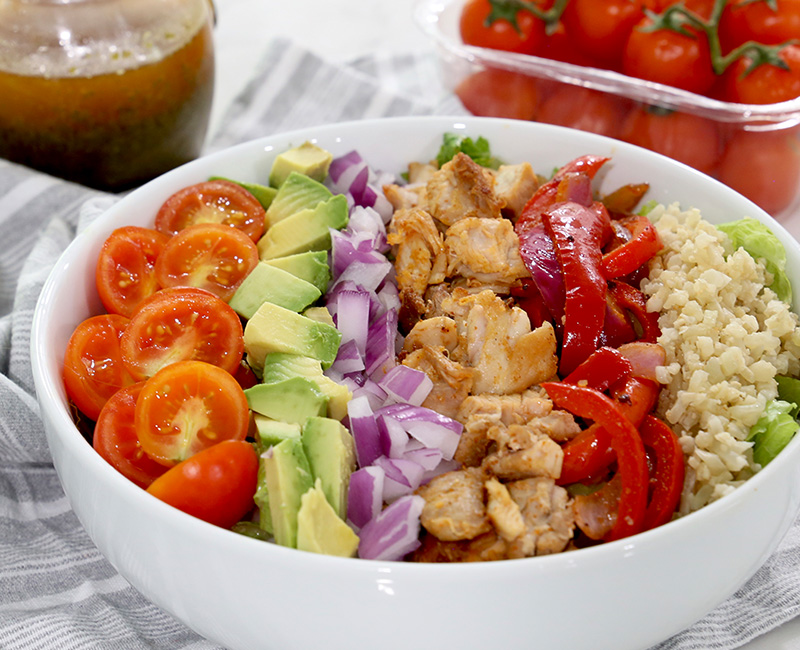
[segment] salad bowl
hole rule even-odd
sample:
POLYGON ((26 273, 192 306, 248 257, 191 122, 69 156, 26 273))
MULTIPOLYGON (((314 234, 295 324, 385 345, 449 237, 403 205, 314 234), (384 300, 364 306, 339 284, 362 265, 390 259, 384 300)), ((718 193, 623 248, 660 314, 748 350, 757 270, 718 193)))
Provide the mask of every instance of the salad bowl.
POLYGON ((56 264, 43 289, 34 318, 31 351, 35 383, 53 461, 69 501, 93 542, 121 575, 143 595, 201 635, 229 649, 462 647, 547 648, 636 650, 660 642, 697 621, 741 587, 770 556, 800 510, 800 439, 794 439, 768 466, 735 491, 692 514, 645 533, 605 544, 552 556, 484 563, 432 565, 333 557, 285 548, 219 528, 176 510, 125 479, 94 451, 73 422, 61 376, 66 343, 78 322, 103 310, 95 288, 95 259, 104 240, 119 225, 148 225, 162 202, 176 190, 216 175, 248 182, 265 182, 275 155, 309 140, 339 156, 356 149, 374 169, 400 175, 410 162, 434 159, 445 132, 487 138, 495 156, 509 162, 529 161, 541 175, 578 156, 590 153, 611 156, 601 184, 612 189, 626 183, 650 182, 648 199, 698 208, 714 224, 748 215, 767 224, 787 248, 787 274, 797 287, 800 282, 800 246, 784 228, 753 203, 717 181, 675 161, 625 143, 589 133, 538 123, 488 118, 414 117, 335 124, 266 137, 204 157, 170 172, 124 197, 78 236, 56 264))

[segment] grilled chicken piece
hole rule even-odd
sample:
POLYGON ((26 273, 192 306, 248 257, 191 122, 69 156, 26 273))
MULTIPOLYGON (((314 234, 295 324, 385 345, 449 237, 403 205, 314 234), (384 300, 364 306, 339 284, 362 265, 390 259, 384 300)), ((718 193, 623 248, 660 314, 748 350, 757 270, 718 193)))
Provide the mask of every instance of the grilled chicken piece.
POLYGON ((423 296, 429 284, 435 284, 443 281, 446 267, 446 256, 444 252, 443 240, 431 216, 423 210, 415 209, 403 209, 395 212, 390 224, 388 235, 388 242, 395 247, 395 265, 398 287, 401 291, 408 290, 423 296))
POLYGON ((486 456, 482 465, 488 472, 504 480, 517 480, 538 477, 545 477, 556 479, 560 476, 563 460, 563 451, 560 445, 544 434, 536 432, 533 426, 513 424, 509 426, 499 425, 491 427, 487 432, 487 437, 494 442, 493 451, 486 456))
POLYGON ((453 294, 451 299, 443 301, 442 307, 453 315, 459 327, 459 347, 452 357, 475 369, 474 394, 486 393, 507 394, 520 392, 555 375, 557 366, 555 331, 548 321, 532 332, 527 314, 519 307, 509 307, 494 292, 487 290, 473 295, 453 294))
POLYGON ((556 553, 563 551, 573 536, 574 526, 574 518, 572 503, 566 490, 558 485, 551 479, 542 477, 526 479, 509 483, 507 487, 512 498, 519 506, 527 531, 508 544, 508 558, 515 558, 556 553))
POLYGON ((434 384, 422 406, 432 409, 448 417, 454 418, 461 404, 472 391, 474 376, 474 369, 466 368, 448 357, 446 348, 423 345, 406 356, 402 361, 403 365, 424 371, 434 384))
POLYGON ((418 321, 409 332, 403 343, 403 350, 409 352, 426 346, 436 348, 444 348, 449 351, 454 350, 458 343, 458 334, 455 321, 451 318, 444 316, 437 316, 418 321))
POLYGON ((395 210, 422 207, 426 206, 426 185, 437 168, 431 164, 411 162, 408 168, 408 183, 404 185, 392 184, 382 186, 385 195, 395 210))
POLYGON ((507 543, 492 529, 491 531, 470 540, 450 542, 441 541, 431 534, 423 534, 421 546, 411 555, 411 560, 415 562, 438 563, 463 562, 481 562, 507 559, 507 543))
POLYGON ((575 420, 574 416, 568 412, 563 410, 554 410, 547 415, 528 422, 528 426, 532 428, 535 432, 547 436, 551 439, 559 443, 568 441, 577 436, 581 431, 581 427, 575 420))
POLYGON ((508 542, 513 541, 525 532, 526 528, 519 505, 513 500, 506 486, 495 478, 490 478, 484 484, 487 495, 487 513, 492 524, 501 538, 508 542))
POLYGON ((440 540, 446 541, 469 540, 492 530, 484 502, 484 476, 477 467, 447 472, 436 477, 419 489, 418 493, 426 500, 421 515, 421 524, 430 533, 440 540))
POLYGON ((497 197, 494 191, 494 177, 491 172, 481 167, 465 154, 459 153, 432 175, 426 186, 427 209, 433 217, 447 226, 451 226, 457 221, 469 217, 501 218, 501 210, 504 206, 503 201, 497 197))
POLYGON ((504 219, 486 219, 474 217, 460 219, 445 232, 444 246, 447 259, 447 277, 456 277, 473 278, 484 284, 492 284, 505 286, 505 290, 499 293, 508 293, 508 287, 517 280, 531 276, 521 258, 519 251, 519 239, 510 220, 504 219))
POLYGON ((504 203, 503 214, 515 222, 520 215, 524 206, 541 184, 530 163, 525 163, 513 165, 501 165, 495 175, 495 193, 504 203))

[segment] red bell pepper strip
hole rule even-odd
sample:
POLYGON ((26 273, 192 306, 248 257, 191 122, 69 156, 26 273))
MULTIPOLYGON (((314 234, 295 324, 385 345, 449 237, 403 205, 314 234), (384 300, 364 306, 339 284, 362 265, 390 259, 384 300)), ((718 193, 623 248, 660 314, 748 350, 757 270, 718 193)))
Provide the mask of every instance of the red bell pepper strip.
POLYGON ((558 382, 546 382, 542 385, 555 405, 581 417, 592 420, 605 428, 611 436, 622 486, 616 520, 608 536, 604 538, 608 541, 620 539, 640 532, 643 528, 645 514, 647 506, 648 467, 643 443, 636 428, 625 416, 611 399, 600 392, 590 388, 558 382))
POLYGON ((563 335, 559 370, 562 375, 567 375, 599 347, 605 316, 607 283, 600 271, 601 252, 598 243, 604 232, 604 224, 595 209, 575 203, 567 202, 558 204, 543 214, 546 230, 553 241, 565 288, 563 335))
POLYGON ((604 327, 601 339, 602 344, 609 347, 617 348, 624 344, 632 342, 636 340, 638 336, 636 332, 631 318, 628 311, 623 308, 609 291, 606 294, 606 313, 604 321, 604 327))
POLYGON ((562 381, 568 383, 584 385, 602 392, 606 390, 612 385, 631 374, 632 370, 631 362, 617 349, 609 347, 601 347, 594 352, 562 381))
POLYGON ((643 292, 626 283, 614 280, 608 282, 608 290, 621 306, 631 311, 641 327, 642 331, 639 340, 652 343, 656 343, 661 331, 658 322, 658 312, 648 312, 646 306, 647 299, 643 292))
POLYGON ((644 521, 644 529, 648 530, 669 522, 679 503, 684 481, 685 469, 683 452, 677 437, 667 424, 652 415, 647 415, 639 429, 643 444, 655 453, 655 468, 650 480, 652 490, 644 521))
POLYGON ((655 227, 645 215, 633 215, 623 219, 622 223, 631 233, 631 239, 608 252, 603 256, 601 269, 607 279, 619 278, 634 272, 661 250, 663 244, 655 227))

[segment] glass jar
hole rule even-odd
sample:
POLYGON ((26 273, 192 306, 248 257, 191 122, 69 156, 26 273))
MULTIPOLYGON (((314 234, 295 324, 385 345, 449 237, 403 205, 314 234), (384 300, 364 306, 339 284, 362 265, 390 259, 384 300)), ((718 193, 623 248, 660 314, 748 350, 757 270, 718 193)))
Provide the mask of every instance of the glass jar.
POLYGON ((200 155, 209 121, 214 85, 213 10, 209 0, 0 0, 0 157, 95 188, 113 191, 127 190, 200 155))

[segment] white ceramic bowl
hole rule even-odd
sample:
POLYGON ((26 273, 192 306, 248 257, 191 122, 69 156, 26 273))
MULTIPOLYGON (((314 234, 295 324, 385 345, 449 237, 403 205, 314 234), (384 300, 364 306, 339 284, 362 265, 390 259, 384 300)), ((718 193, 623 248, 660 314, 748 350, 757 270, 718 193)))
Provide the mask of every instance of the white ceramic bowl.
POLYGON ((800 245, 753 204, 716 181, 656 154, 591 134, 540 124, 491 119, 432 117, 344 123, 273 136, 220 152, 176 169, 127 196, 76 239, 57 264, 43 290, 34 319, 31 350, 35 382, 54 463, 73 508, 98 548, 136 589, 202 635, 233 650, 301 648, 484 648, 640 649, 663 640, 699 619, 741 586, 769 556, 787 530, 800 506, 800 438, 794 440, 768 467, 732 494, 696 513, 652 531, 609 544, 555 556, 470 565, 419 565, 327 557, 275 546, 214 527, 165 505, 122 477, 89 446, 71 421, 61 377, 62 356, 69 336, 80 320, 101 310, 94 286, 94 263, 103 239, 116 227, 126 224, 148 225, 161 202, 175 190, 214 174, 263 183, 275 153, 309 139, 339 155, 355 148, 376 168, 401 173, 409 161, 433 158, 446 131, 488 137, 494 152, 509 162, 528 160, 543 174, 583 153, 612 155, 604 182, 608 189, 627 182, 651 182, 651 199, 699 207, 709 220, 720 222, 748 215, 767 222, 788 248, 790 278, 800 287, 800 245))

